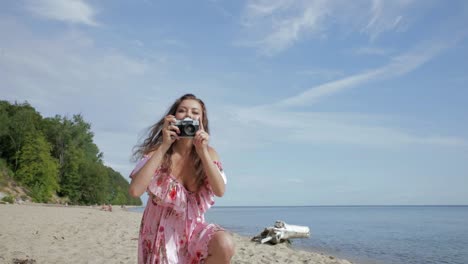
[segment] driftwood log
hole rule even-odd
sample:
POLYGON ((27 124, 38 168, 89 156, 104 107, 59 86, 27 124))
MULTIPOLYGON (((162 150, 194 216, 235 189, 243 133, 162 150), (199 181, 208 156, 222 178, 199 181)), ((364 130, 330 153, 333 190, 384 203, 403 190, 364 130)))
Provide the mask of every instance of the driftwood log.
POLYGON ((310 232, 309 227, 305 226, 291 225, 287 224, 283 221, 277 220, 273 227, 269 227, 264 229, 261 233, 251 239, 253 241, 259 242, 263 244, 264 243, 268 242, 272 244, 276 244, 281 243, 286 241, 290 242, 289 238, 290 239, 295 238, 307 238, 310 236, 310 232))

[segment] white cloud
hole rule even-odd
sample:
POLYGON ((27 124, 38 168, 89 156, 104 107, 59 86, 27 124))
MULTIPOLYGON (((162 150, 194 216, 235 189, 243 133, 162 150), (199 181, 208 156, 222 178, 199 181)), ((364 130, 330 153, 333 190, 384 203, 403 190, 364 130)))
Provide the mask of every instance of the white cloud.
MULTIPOLYGON (((16 35, 11 37, 8 42, 4 42, 0 45, 4 51, 0 61, 0 66, 4 71, 11 73, 5 77, 8 84, 7 89, 17 89, 14 94, 21 95, 24 89, 24 95, 33 96, 30 89, 19 84, 15 81, 27 83, 39 88, 46 88, 46 92, 42 90, 38 96, 47 94, 58 96, 65 94, 77 96, 85 96, 86 90, 92 94, 102 92, 103 97, 107 91, 111 97, 119 90, 124 87, 122 83, 127 82, 129 77, 143 75, 150 69, 146 62, 137 60, 117 51, 97 51, 86 35, 75 32, 59 37, 46 40, 33 39, 28 36, 20 37, 16 35)), ((0 31, 8 30, 0 24, 0 31)))
POLYGON ((285 181, 288 184, 304 184, 305 180, 304 182, 304 179, 298 178, 286 178, 285 181))
POLYGON ((28 0, 27 3, 27 9, 34 14, 46 19, 57 20, 59 21, 86 25, 91 26, 99 26, 95 19, 96 10, 94 9, 83 0, 69 0, 65 1, 61 0, 28 0))
POLYGON ((315 68, 317 69, 311 69, 298 71, 297 74, 307 76, 313 79, 317 79, 326 80, 335 79, 340 76, 344 74, 342 71, 338 70, 325 69, 321 69, 315 68))
POLYGON ((456 36, 454 39, 446 41, 438 41, 432 40, 417 46, 410 52, 392 58, 388 64, 378 68, 370 70, 354 75, 349 76, 341 79, 325 83, 311 88, 297 95, 285 99, 275 104, 276 106, 283 107, 289 107, 309 105, 324 97, 329 96, 347 89, 352 88, 367 82, 387 79, 397 77, 408 73, 416 69, 421 66, 444 50, 454 45, 460 36, 456 36))
POLYGON ((181 48, 186 48, 190 46, 186 43, 177 39, 163 39, 161 42, 168 46, 172 47, 181 48))
POLYGON ((385 32, 405 30, 408 26, 407 13, 414 1, 409 0, 400 0, 392 1, 370 0, 356 2, 344 1, 304 0, 300 1, 280 0, 273 1, 249 0, 246 5, 242 21, 246 31, 244 39, 235 42, 244 46, 255 47, 264 55, 274 55, 290 47, 307 36, 322 38, 328 34, 329 30, 335 27, 347 31, 361 32, 368 35, 371 41, 375 40, 380 35, 385 32))
POLYGON ((239 44, 247 46, 261 47, 261 52, 266 55, 273 55, 291 46, 305 34, 316 34, 321 31, 323 21, 328 14, 327 1, 297 1, 279 0, 277 1, 249 1, 246 7, 246 13, 244 17, 244 25, 251 30, 253 35, 257 36, 259 33, 262 37, 260 39, 254 38, 251 40, 238 41, 239 44))
POLYGON ((362 32, 366 33, 370 36, 371 40, 375 40, 379 35, 386 31, 397 30, 402 30, 406 27, 403 23, 404 17, 403 15, 405 10, 412 4, 413 0, 398 0, 390 1, 376 0, 372 0, 370 18, 366 26, 362 28, 362 32))
POLYGON ((257 107, 232 109, 230 112, 236 113, 237 118, 229 121, 239 125, 231 125, 238 127, 232 131, 222 131, 223 135, 227 134, 231 141, 238 142, 250 147, 264 147, 271 142, 275 144, 285 143, 354 145, 389 148, 410 145, 427 145, 451 147, 468 147, 468 141, 464 138, 436 135, 420 135, 397 128, 388 127, 388 117, 359 114, 343 113, 308 112, 293 112, 271 106, 259 106, 257 107))
POLYGON ((293 112, 292 107, 310 105, 323 98, 373 81, 380 81, 401 76, 415 70, 445 50, 453 46, 467 34, 463 32, 443 41, 434 39, 415 46, 413 50, 393 58, 386 65, 370 70, 316 86, 301 93, 282 100, 276 103, 262 105, 251 107, 234 107, 225 115, 227 120, 236 125, 230 125, 235 128, 222 134, 228 134, 230 139, 242 143, 235 147, 257 147, 280 142, 289 142, 311 144, 333 143, 338 144, 349 144, 384 147, 389 147, 407 145, 424 145, 466 147, 468 143, 467 139, 436 134, 428 135, 418 135, 401 129, 388 127, 382 124, 383 120, 379 117, 338 113, 293 112))
POLYGON ((260 0, 256 1, 248 1, 247 4, 247 12, 249 17, 261 17, 268 16, 277 11, 278 10, 285 9, 290 7, 295 4, 293 3, 296 1, 290 0, 260 0))
POLYGON ((354 52, 357 55, 371 55, 384 56, 390 53, 391 52, 387 49, 375 47, 362 47, 355 49, 354 52))

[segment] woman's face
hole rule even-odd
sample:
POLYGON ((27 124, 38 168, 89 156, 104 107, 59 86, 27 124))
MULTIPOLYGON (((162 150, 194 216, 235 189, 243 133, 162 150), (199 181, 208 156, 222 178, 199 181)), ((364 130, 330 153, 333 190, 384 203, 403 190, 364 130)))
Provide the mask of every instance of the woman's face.
POLYGON ((182 120, 187 117, 192 118, 190 119, 198 120, 202 118, 202 113, 203 113, 201 104, 196 100, 190 99, 186 99, 181 102, 176 111, 176 112, 175 116, 177 120, 182 120))

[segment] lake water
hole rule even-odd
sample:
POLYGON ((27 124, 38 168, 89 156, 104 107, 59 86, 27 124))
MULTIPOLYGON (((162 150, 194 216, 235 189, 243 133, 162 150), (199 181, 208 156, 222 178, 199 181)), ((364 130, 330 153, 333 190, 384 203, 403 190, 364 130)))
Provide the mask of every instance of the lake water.
MULTIPOLYGON (((213 207, 205 215, 207 221, 217 223, 227 229, 242 235, 251 237, 260 233, 265 227, 272 226, 276 220, 282 220, 289 224, 307 226, 311 229, 311 237, 307 239, 294 239, 292 246, 300 249, 317 251, 348 259, 354 262, 365 264, 371 263, 394 264, 438 264, 442 263, 459 264, 468 264, 468 206, 313 206, 311 207, 213 207)), ((138 211, 142 212, 142 207, 138 211)))

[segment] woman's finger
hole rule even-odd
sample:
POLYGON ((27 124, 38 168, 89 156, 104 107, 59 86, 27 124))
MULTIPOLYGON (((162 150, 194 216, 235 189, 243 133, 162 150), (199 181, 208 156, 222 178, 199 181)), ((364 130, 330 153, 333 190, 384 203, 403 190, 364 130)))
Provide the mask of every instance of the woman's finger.
POLYGON ((201 139, 201 135, 199 132, 199 134, 194 137, 196 138, 194 138, 197 143, 199 143, 201 139))
POLYGON ((168 133, 172 140, 173 138, 174 140, 179 138, 178 134, 174 131, 169 131, 168 133))
POLYGON ((178 134, 180 134, 180 130, 177 126, 173 125, 169 125, 167 128, 168 130, 173 131, 174 131, 178 134))
POLYGON ((167 115, 165 118, 164 127, 167 127, 171 125, 171 124, 176 122, 176 120, 175 116, 171 115, 167 115))
POLYGON ((203 131, 204 131, 204 127, 203 124, 202 119, 200 116, 198 119, 200 127, 200 130, 203 131))
POLYGON ((202 130, 198 130, 195 135, 198 136, 198 135, 205 136, 209 134, 205 131, 203 130, 202 130))
POLYGON ((206 142, 207 143, 209 138, 208 134, 205 132, 201 132, 203 133, 200 133, 198 140, 199 143, 202 144, 206 142))

